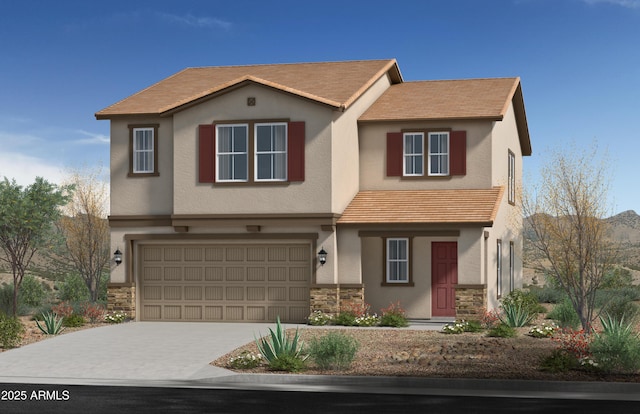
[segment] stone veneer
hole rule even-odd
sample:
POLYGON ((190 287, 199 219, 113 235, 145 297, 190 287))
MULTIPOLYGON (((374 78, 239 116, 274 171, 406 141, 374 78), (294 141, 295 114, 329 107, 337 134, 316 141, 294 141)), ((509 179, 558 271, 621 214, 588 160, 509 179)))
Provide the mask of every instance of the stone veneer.
POLYGON ((480 320, 482 317, 487 305, 486 296, 487 289, 486 285, 457 285, 455 297, 456 301, 456 318, 468 320, 480 320))
POLYGON ((135 285, 126 283, 110 283, 107 288, 107 312, 121 311, 126 313, 129 318, 135 319, 136 313, 135 305, 136 301, 135 294, 135 285))
POLYGON ((328 314, 334 315, 338 314, 341 308, 354 306, 361 307, 364 303, 364 286, 360 285, 316 285, 311 287, 310 292, 310 312, 321 311, 328 314))

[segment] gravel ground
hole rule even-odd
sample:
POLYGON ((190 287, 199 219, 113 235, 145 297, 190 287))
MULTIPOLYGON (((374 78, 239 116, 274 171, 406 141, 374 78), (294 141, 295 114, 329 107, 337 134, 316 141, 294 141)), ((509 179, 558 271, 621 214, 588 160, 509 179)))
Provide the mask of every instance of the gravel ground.
MULTIPOLYGON (((414 330, 408 329, 352 328, 341 331, 354 337, 360 343, 360 348, 352 365, 348 370, 336 371, 320 371, 310 362, 303 374, 369 376, 405 376, 445 378, 508 379, 574 381, 611 381, 640 382, 640 375, 604 375, 581 371, 573 371, 556 375, 539 370, 540 359, 550 354, 558 346, 549 338, 538 339, 527 335, 528 328, 521 328, 517 338, 491 338, 482 333, 447 334, 435 331, 414 330)), ((250 343, 212 362, 216 366, 231 369, 228 364, 229 359, 245 350, 257 353, 256 343, 250 343)), ((325 334, 330 330, 312 327, 300 330, 304 342, 325 334)), ((263 365, 257 368, 240 372, 264 373, 271 372, 263 365)))

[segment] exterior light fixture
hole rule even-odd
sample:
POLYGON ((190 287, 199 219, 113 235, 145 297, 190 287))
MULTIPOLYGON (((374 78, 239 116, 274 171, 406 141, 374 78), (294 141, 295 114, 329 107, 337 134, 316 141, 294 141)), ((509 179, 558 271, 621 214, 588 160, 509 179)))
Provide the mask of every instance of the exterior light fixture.
POLYGON ((321 265, 323 265, 326 263, 327 257, 327 252, 326 252, 323 247, 318 253, 318 259, 321 265))
POLYGON ((114 255, 113 259, 117 266, 121 264, 123 259, 123 255, 121 251, 120 251, 118 247, 114 253, 114 255))

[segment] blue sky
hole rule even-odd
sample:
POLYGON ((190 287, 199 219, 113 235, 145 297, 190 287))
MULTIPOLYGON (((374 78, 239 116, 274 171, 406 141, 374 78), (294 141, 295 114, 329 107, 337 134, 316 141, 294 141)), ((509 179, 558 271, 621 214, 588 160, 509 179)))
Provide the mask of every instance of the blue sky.
POLYGON ((635 182, 640 151, 640 0, 493 0, 297 1, 111 0, 107 2, 69 1, 0 1, 0 174, 26 185, 39 175, 57 183, 68 169, 96 165, 109 166, 109 122, 95 120, 94 113, 186 67, 396 58, 405 80, 521 76, 534 155, 525 160, 525 175, 533 181, 546 156, 574 144, 608 149, 613 162, 611 187, 614 213, 632 209, 640 212, 640 193, 635 182))

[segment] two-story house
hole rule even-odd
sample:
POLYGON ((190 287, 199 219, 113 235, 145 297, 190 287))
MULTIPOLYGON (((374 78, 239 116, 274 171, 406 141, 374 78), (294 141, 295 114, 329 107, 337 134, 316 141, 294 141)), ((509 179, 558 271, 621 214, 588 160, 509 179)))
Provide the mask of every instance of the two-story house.
POLYGON ((111 122, 111 248, 123 253, 122 264, 112 266, 108 307, 125 310, 140 320, 195 321, 275 321, 304 322, 313 309, 336 313, 341 307, 366 303, 375 311, 399 301, 409 318, 470 317, 497 306, 499 297, 522 284, 522 221, 517 205, 522 172, 522 157, 532 153, 519 78, 405 82, 395 60, 188 68, 96 113, 96 117, 111 122))

